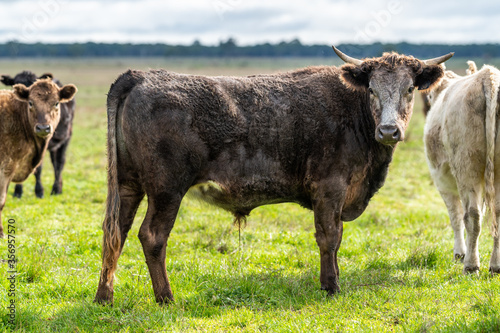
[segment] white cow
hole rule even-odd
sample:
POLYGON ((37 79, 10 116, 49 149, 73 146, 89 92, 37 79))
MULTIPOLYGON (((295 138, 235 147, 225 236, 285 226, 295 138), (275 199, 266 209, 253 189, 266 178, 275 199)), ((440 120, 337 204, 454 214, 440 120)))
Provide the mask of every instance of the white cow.
POLYGON ((497 231, 500 212, 494 207, 500 207, 500 158, 495 159, 495 155, 500 156, 500 144, 496 142, 498 102, 500 79, 500 71, 492 66, 485 66, 478 71, 473 62, 468 62, 469 66, 468 75, 463 77, 447 70, 441 84, 428 95, 432 106, 427 117, 424 133, 424 138, 427 160, 432 177, 447 207, 455 238, 454 249, 454 257, 464 261, 464 273, 478 272, 480 267, 478 246, 484 203, 489 212, 494 238, 494 243, 490 263, 490 272, 500 274, 500 244, 497 231), (467 245, 464 239, 464 227, 467 233, 467 245))

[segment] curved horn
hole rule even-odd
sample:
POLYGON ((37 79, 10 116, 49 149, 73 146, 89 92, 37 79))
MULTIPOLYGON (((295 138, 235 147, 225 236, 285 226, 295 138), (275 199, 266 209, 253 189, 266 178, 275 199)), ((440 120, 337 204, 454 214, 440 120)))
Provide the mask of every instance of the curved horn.
POLYGON ((356 65, 356 66, 360 66, 361 65, 363 61, 355 58, 350 57, 343 53, 334 46, 332 46, 332 47, 334 51, 344 62, 356 65))
POLYGON ((423 63, 428 66, 431 65, 437 65, 446 61, 451 58, 454 54, 454 52, 452 52, 450 53, 436 58, 425 60, 423 60, 423 63))

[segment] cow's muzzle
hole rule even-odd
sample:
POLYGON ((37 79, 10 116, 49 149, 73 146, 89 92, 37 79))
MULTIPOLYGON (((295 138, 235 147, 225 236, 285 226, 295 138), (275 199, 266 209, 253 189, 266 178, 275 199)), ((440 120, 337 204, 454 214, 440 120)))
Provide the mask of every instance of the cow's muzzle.
POLYGON ((35 132, 37 136, 42 137, 46 137, 50 134, 52 133, 52 125, 48 124, 47 125, 43 124, 36 124, 35 127, 35 132))
POLYGON ((379 142, 383 144, 390 145, 395 144, 400 141, 403 141, 404 137, 404 133, 397 127, 399 126, 391 125, 382 125, 377 128, 376 133, 376 140, 379 142))

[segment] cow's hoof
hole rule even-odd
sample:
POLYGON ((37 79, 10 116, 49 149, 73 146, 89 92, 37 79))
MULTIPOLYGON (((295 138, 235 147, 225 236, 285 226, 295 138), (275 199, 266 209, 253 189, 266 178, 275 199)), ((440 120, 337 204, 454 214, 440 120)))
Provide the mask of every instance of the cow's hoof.
POLYGON ((492 276, 495 275, 500 274, 500 267, 491 267, 490 266, 489 271, 492 276))
POLYGON ((94 301, 96 303, 103 305, 113 305, 113 299, 114 291, 112 286, 100 283, 98 287, 94 301))
POLYGON ((473 274, 478 275, 479 275, 479 268, 478 266, 474 266, 472 267, 464 267, 463 273, 467 275, 473 274))
POLYGON ((44 188, 41 186, 35 186, 35 193, 36 197, 41 199, 42 198, 44 197, 44 188))
POLYGON ((100 295, 99 291, 98 291, 94 300, 94 303, 97 303, 101 305, 108 305, 113 306, 113 295, 112 292, 110 296, 109 294, 104 295, 100 295))
POLYGON ((454 256, 455 261, 459 261, 463 263, 465 255, 466 254, 463 254, 455 253, 454 256))
POLYGON ((170 297, 166 297, 164 298, 156 298, 156 302, 161 306, 168 306, 169 304, 174 302, 174 298, 173 297, 169 298, 170 297))
POLYGON ((332 288, 324 286, 321 287, 321 290, 323 290, 327 291, 327 295, 329 296, 333 296, 338 293, 340 292, 340 287, 337 285, 336 285, 332 288))
POLYGON ((51 195, 58 195, 62 194, 62 188, 57 187, 53 187, 51 193, 51 195))

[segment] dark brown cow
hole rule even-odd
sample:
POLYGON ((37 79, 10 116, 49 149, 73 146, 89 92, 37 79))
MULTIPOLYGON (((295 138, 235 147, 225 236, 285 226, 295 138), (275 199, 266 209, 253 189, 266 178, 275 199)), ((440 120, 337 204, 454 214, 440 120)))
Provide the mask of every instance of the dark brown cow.
POLYGON ((13 86, 14 90, 0 90, 0 237, 3 237, 3 230, 1 222, 1 213, 5 204, 8 186, 11 181, 18 183, 23 182, 41 162, 50 140, 59 121, 60 113, 60 103, 64 103, 72 99, 77 90, 74 85, 67 85, 60 88, 49 79, 42 79, 37 81, 29 88, 20 83, 13 86))
POLYGON ((165 268, 166 245, 182 199, 189 189, 198 197, 233 213, 237 222, 241 221, 257 206, 285 202, 294 202, 314 211, 317 243, 320 249, 321 272, 320 276, 321 288, 332 294, 339 291, 337 256, 341 241, 344 221, 354 220, 364 211, 371 197, 383 185, 396 143, 402 140, 412 112, 414 88, 427 89, 437 83, 443 75, 443 70, 438 64, 450 58, 452 54, 426 61, 392 53, 363 61, 351 58, 336 50, 337 54, 348 63, 340 68, 324 66, 307 68, 285 73, 244 77, 210 77, 176 74, 163 70, 129 71, 121 75, 111 87, 108 97, 108 193, 106 217, 104 221, 103 265, 95 301, 103 303, 113 302, 113 277, 119 257, 139 204, 146 193, 148 198, 148 209, 139 233, 157 302, 162 303, 174 300, 165 268))
MULTIPOLYGON (((54 170, 54 183, 52 189, 51 194, 62 194, 62 171, 64 167, 66 158, 66 153, 72 134, 72 126, 76 104, 75 99, 72 99, 65 103, 61 103, 60 110, 60 119, 51 140, 49 142, 48 148, 54 170)), ((30 71, 23 71, 13 78, 7 75, 2 75, 0 81, 7 85, 12 86, 21 83, 28 87, 32 85, 38 78, 34 73, 30 71)), ((34 174, 36 178, 35 191, 36 196, 40 198, 44 197, 44 189, 41 180, 42 164, 36 169, 34 174)), ((14 193, 14 197, 22 198, 23 188, 22 184, 16 184, 14 193)), ((50 78, 60 87, 64 86, 59 80, 53 78, 52 74, 48 73, 38 77, 41 78, 50 78)))

